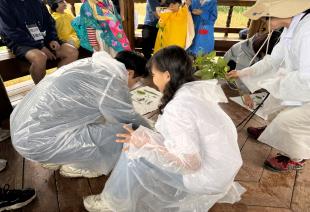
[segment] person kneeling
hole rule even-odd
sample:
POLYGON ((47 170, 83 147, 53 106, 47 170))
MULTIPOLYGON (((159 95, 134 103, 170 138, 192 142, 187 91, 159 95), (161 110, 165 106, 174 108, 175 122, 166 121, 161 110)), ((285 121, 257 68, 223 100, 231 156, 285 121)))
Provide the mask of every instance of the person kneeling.
POLYGON ((60 174, 69 177, 95 177, 108 174, 114 166, 121 152, 122 145, 114 142, 116 133, 120 131, 124 123, 133 123, 135 127, 141 124, 148 126, 146 121, 134 111, 129 90, 140 78, 149 75, 145 69, 146 61, 142 56, 130 51, 123 51, 118 53, 115 60, 105 52, 97 52, 90 58, 83 59, 63 67, 47 77, 30 92, 15 108, 11 116, 11 135, 14 148, 25 158, 43 163, 45 168, 60 169, 60 174))

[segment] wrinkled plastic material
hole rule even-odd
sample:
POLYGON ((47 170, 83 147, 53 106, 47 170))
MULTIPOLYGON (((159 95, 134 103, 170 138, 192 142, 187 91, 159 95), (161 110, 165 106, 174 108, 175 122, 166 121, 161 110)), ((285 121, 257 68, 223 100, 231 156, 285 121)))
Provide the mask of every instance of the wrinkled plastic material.
POLYGON ((233 203, 240 200, 240 195, 246 190, 233 180, 242 164, 242 162, 238 146, 236 128, 230 119, 216 103, 228 101, 216 81, 198 81, 185 84, 165 108, 164 112, 155 125, 157 131, 153 131, 144 127, 139 127, 133 134, 131 140, 138 145, 129 144, 129 151, 122 154, 107 183, 101 195, 101 199, 112 211, 123 212, 132 212, 197 211, 203 212, 207 211, 217 202, 233 203))
POLYGON ((106 52, 99 52, 94 54, 92 58, 88 58, 80 60, 59 69, 52 74, 44 78, 18 105, 14 110, 11 116, 11 129, 12 141, 15 148, 25 158, 43 163, 71 164, 77 168, 82 168, 91 170, 102 171, 105 175, 113 168, 120 155, 122 145, 114 142, 116 138, 115 134, 123 131, 122 127, 124 123, 132 123, 136 125, 142 124, 148 126, 143 118, 134 111, 131 102, 127 79, 127 71, 124 65, 113 59, 106 52))

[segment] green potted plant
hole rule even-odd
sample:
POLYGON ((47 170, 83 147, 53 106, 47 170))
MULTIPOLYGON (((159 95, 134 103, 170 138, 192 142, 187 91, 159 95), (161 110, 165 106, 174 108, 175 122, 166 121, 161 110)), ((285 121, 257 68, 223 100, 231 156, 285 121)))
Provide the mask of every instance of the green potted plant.
POLYGON ((220 57, 216 57, 216 53, 217 52, 213 51, 208 54, 204 54, 200 53, 198 55, 194 61, 194 66, 197 70, 194 75, 203 80, 216 79, 223 80, 227 80, 226 75, 226 74, 229 70, 229 67, 224 59, 220 57))

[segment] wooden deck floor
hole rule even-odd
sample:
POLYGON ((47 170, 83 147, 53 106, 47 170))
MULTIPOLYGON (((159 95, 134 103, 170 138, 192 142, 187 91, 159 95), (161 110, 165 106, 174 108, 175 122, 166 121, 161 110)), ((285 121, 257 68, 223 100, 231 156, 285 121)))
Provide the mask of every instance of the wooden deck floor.
MULTIPOLYGON (((244 163, 236 178, 247 190, 240 202, 233 205, 227 204, 217 204, 210 210, 213 212, 240 211, 261 212, 286 212, 290 211, 303 212, 310 211, 310 164, 307 164, 303 171, 295 171, 287 173, 276 173, 263 169, 262 165, 265 159, 270 156, 276 154, 275 150, 268 146, 258 142, 248 137, 245 128, 238 132, 238 141, 244 163)), ((83 197, 92 194, 97 194, 101 192, 107 179, 105 176, 94 179, 71 179, 60 176, 58 171, 56 172, 42 168, 39 164, 23 159, 12 147, 10 139, 0 143, 0 158, 8 159, 8 167, 4 171, 0 173, 0 185, 8 183, 11 187, 20 188, 31 187, 37 189, 37 198, 29 205, 18 211, 40 212, 44 211, 49 212, 74 212, 85 211, 82 202, 83 197)), ((231 101, 229 104, 222 104, 223 108, 235 123, 239 123, 249 112, 231 101)), ((256 117, 247 125, 256 126, 261 126, 265 122, 261 119, 256 117)))

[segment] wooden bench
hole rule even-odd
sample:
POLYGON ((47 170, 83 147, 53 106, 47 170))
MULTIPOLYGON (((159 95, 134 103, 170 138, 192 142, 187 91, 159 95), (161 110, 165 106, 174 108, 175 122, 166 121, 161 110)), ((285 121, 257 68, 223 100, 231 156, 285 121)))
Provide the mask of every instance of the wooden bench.
MULTIPOLYGON (((0 125, 2 120, 7 119, 12 111, 12 106, 8 97, 3 81, 6 81, 18 78, 24 76, 29 75, 30 63, 26 60, 16 58, 14 54, 8 49, 0 51, 0 103, 1 101, 0 108, 0 125)), ((92 55, 86 50, 80 48, 79 53, 79 57, 82 58, 92 55)), ((48 61, 45 68, 49 69, 57 67, 57 61, 48 61)), ((70 5, 73 14, 76 14, 74 8, 73 4, 81 1, 69 0, 67 1, 70 5)))
MULTIPOLYGON (((3 82, 21 77, 29 74, 29 70, 30 64, 28 61, 19 59, 16 58, 8 48, 7 50, 0 52, 0 103, 1 101, 0 108, 0 125, 1 121, 8 118, 12 111, 12 106, 9 99, 3 82)), ((124 26, 125 34, 134 34, 134 24, 129 17, 130 11, 134 9, 133 6, 133 0, 119 0, 121 15, 124 26), (132 1, 132 4, 129 3, 132 1)), ((77 13, 74 6, 75 3, 81 3, 81 0, 65 0, 71 8, 72 14, 76 15, 77 13)), ((84 58, 92 55, 86 50, 80 47, 79 52, 79 58, 84 58)), ((53 68, 57 66, 57 61, 47 61, 47 69, 53 68)), ((129 40, 133 45, 134 43, 133 37, 129 37, 129 40)))

